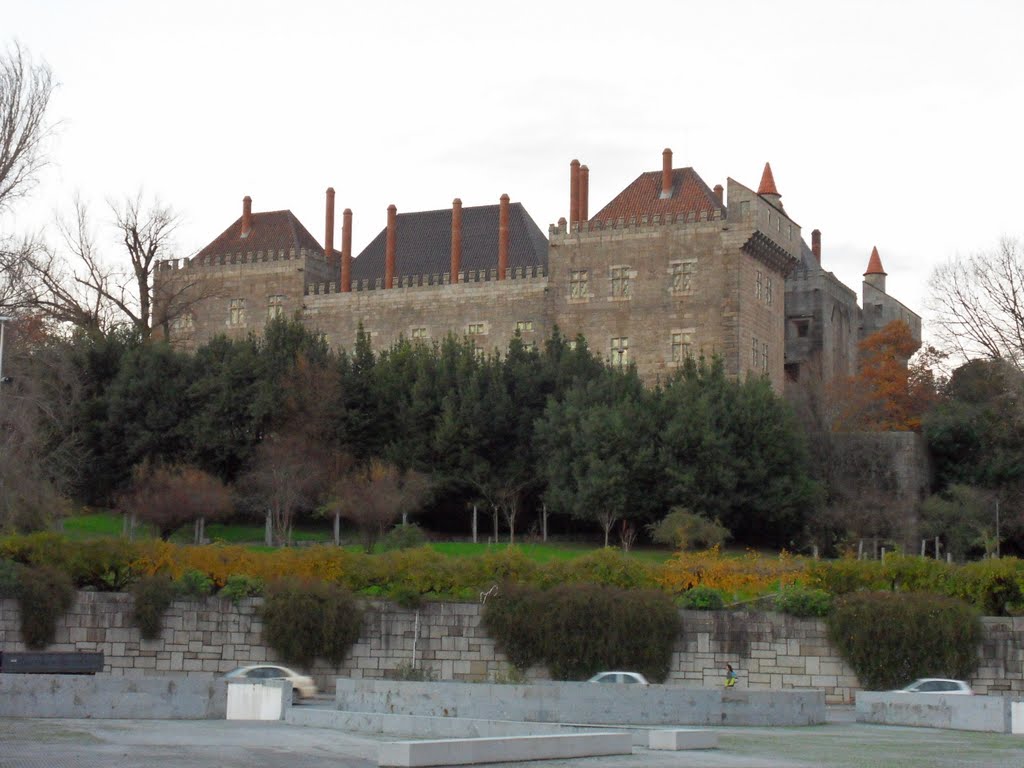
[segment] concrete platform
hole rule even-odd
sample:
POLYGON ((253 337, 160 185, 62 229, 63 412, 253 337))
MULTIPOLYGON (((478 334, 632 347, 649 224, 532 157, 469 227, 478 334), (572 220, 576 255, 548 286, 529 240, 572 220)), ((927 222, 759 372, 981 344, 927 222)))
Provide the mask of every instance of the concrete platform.
POLYGON ((663 730, 651 730, 649 734, 648 749, 655 750, 679 751, 686 750, 715 749, 718 747, 718 733, 713 731, 704 729, 667 729, 663 730))
POLYGON ((511 737, 391 742, 380 745, 377 765, 401 767, 467 765, 632 754, 632 736, 627 733, 592 733, 586 734, 544 735, 511 737))

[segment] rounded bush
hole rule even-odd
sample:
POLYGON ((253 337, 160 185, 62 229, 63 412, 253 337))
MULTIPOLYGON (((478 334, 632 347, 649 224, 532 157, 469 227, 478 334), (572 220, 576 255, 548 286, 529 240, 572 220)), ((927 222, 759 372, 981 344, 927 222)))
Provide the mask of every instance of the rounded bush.
POLYGON ((33 650, 43 649, 54 641, 57 619, 65 614, 74 603, 75 595, 74 585, 68 575, 55 567, 43 565, 22 568, 17 571, 17 583, 15 587, 15 596, 19 607, 22 637, 27 647, 33 650))
POLYGON ((144 576, 130 588, 134 598, 132 615, 133 621, 139 629, 142 638, 148 640, 158 639, 162 632, 164 614, 178 594, 178 589, 174 582, 166 575, 144 576))
POLYGON ((982 638, 982 628, 978 612, 962 601, 938 595, 921 593, 863 592, 847 595, 837 600, 827 621, 830 640, 853 669, 866 690, 884 690, 898 688, 919 677, 968 678, 978 667, 978 647, 982 638))
POLYGON ((307 667, 311 666, 317 657, 324 658, 336 666, 340 664, 358 639, 362 628, 363 610, 349 590, 338 584, 321 582, 302 582, 287 580, 269 584, 261 611, 263 622, 263 640, 285 660, 307 667))
POLYGON ((832 596, 826 591, 819 589, 804 587, 800 585, 793 585, 781 589, 774 597, 774 608, 779 612, 799 617, 824 617, 830 613, 832 606, 832 596))
POLYGON ((724 597, 719 590, 705 586, 699 585, 690 589, 679 598, 679 606, 685 609, 706 611, 723 609, 725 605, 724 597))

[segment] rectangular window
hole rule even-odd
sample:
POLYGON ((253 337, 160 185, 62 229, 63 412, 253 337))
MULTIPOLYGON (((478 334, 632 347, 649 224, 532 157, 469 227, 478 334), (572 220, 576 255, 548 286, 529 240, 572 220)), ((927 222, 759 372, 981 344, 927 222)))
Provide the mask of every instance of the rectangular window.
POLYGON ((769 346, 767 343, 763 343, 762 348, 762 359, 761 370, 764 372, 768 372, 768 362, 769 356, 768 352, 769 346))
POLYGON ((281 295, 273 295, 268 297, 268 320, 270 320, 283 316, 284 312, 284 308, 283 305, 285 296, 281 295))
POLYGON ((171 322, 171 327, 173 331, 181 333, 191 331, 194 326, 194 320, 193 315, 189 312, 174 318, 171 322))
POLYGON ((766 305, 771 306, 773 302, 772 280, 770 277, 766 277, 765 284, 765 301, 766 305))
POLYGON ((589 297, 588 280, 589 275, 587 270, 570 270, 570 298, 580 299, 589 297))
POLYGON ((427 337, 427 329, 423 327, 412 328, 411 334, 412 340, 425 340, 427 337))
POLYGON ((752 342, 752 350, 751 367, 756 369, 759 364, 759 343, 757 339, 753 337, 752 342))
POLYGON ((692 357, 692 343, 691 334, 683 332, 673 332, 671 335, 671 358, 674 363, 681 363, 686 359, 692 357))
POLYGON ((758 270, 756 273, 755 290, 755 296, 757 300, 761 300, 763 295, 763 276, 762 272, 758 270))
POLYGON ((629 340, 627 337, 612 337, 610 346, 611 360, 613 365, 623 366, 628 364, 629 340))
POLYGON ((516 326, 516 330, 522 333, 527 332, 531 332, 534 330, 534 326, 533 321, 529 320, 525 321, 517 321, 516 326))
POLYGON ((230 300, 229 315, 229 324, 234 326, 245 324, 245 299, 238 298, 230 300))
POLYGON ((685 262, 676 262, 671 264, 671 289, 673 293, 682 293, 689 292, 692 287, 692 280, 695 270, 695 262, 691 261, 685 262))
POLYGON ((630 284, 629 267, 620 266, 610 268, 611 284, 611 296, 619 298, 630 296, 630 284))
POLYGON ((567 342, 567 346, 569 350, 574 351, 577 349, 577 341, 576 339, 572 339, 567 342))
POLYGON ((472 323, 468 324, 467 329, 467 335, 483 335, 485 331, 484 323, 479 322, 477 323, 472 323))

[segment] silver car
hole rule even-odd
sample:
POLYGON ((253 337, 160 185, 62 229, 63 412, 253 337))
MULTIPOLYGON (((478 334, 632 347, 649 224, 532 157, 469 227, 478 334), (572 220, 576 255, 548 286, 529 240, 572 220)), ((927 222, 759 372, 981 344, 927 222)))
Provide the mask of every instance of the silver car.
POLYGON ((317 686, 311 677, 299 673, 289 668, 275 664, 255 664, 241 667, 227 673, 224 677, 232 679, 246 679, 256 681, 263 680, 282 679, 289 680, 293 685, 292 700, 297 703, 301 699, 312 698, 317 692, 317 686))
POLYGON ((922 678, 913 682, 899 691, 910 693, 924 693, 952 695, 973 695, 973 691, 965 681, 960 680, 937 678, 922 678))
POLYGON ((598 673, 587 681, 593 683, 616 684, 628 684, 649 685, 647 679, 641 674, 636 672, 620 671, 608 671, 598 673))

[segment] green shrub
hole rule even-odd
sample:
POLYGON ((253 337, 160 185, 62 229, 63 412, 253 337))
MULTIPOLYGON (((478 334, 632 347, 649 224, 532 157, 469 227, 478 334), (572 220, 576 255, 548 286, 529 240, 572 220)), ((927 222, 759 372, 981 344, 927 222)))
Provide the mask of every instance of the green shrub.
POLYGON ((913 555, 890 555, 878 567, 881 577, 888 588, 894 591, 926 591, 944 594, 948 594, 954 567, 942 561, 913 555))
POLYGON ((828 619, 829 638, 867 690, 883 690, 901 687, 916 678, 930 676, 960 678, 969 677, 978 666, 977 650, 983 633, 978 612, 960 600, 938 595, 921 593, 864 592, 847 595, 837 600, 828 619))
POLYGON ((810 586, 820 588, 836 596, 867 589, 872 590, 886 589, 890 587, 883 572, 883 564, 878 561, 856 560, 847 558, 833 561, 813 561, 808 568, 808 582, 810 586))
POLYGON ((948 591, 954 596, 968 601, 986 615, 995 616, 1009 615, 1012 609, 1024 601, 1024 562, 1016 558, 996 558, 969 563, 959 568, 952 578, 948 591))
POLYGON ((427 543, 427 537, 419 525, 413 523, 396 525, 381 538, 379 544, 381 551, 388 551, 420 547, 427 543))
POLYGON ((204 573, 198 570, 193 569, 184 572, 176 581, 176 586, 180 595, 188 597, 204 598, 212 594, 214 587, 214 581, 204 573))
POLYGON ((401 607, 409 609, 417 609, 423 604, 423 594, 410 585, 399 584, 391 587, 386 593, 387 599, 401 607))
POLYGON ((17 597, 17 588, 20 578, 20 571, 25 566, 8 559, 0 559, 0 599, 17 597))
POLYGON ((341 663, 359 637, 362 628, 363 610, 349 590, 338 584, 319 582, 301 582, 287 580, 268 585, 261 612, 263 620, 263 640, 286 660, 309 668, 317 657, 322 657, 336 666, 341 663))
POLYGON ((647 562, 627 555, 617 548, 605 547, 562 563, 553 562, 540 570, 552 570, 557 574, 557 578, 550 582, 552 586, 566 582, 584 582, 629 589, 653 588, 655 582, 652 565, 647 562))
POLYGON ((545 664, 554 679, 584 679, 603 669, 625 668, 638 670, 657 682, 667 677, 673 647, 680 629, 678 615, 669 597, 663 593, 650 590, 625 590, 594 584, 565 584, 548 590, 507 586, 485 603, 483 623, 514 666, 524 669, 534 664, 545 664))
POLYGON ((236 606, 244 599, 263 595, 264 585, 263 579, 242 574, 233 574, 228 576, 225 584, 217 595, 226 599, 236 606))
POLYGON ((64 562, 60 564, 79 588, 94 589, 101 591, 121 591, 134 581, 137 576, 132 566, 136 550, 133 543, 117 538, 89 540, 77 543, 69 548, 64 562))
POLYGON ((42 565, 31 567, 23 567, 17 570, 17 582, 15 588, 15 596, 19 607, 22 637, 27 647, 34 650, 42 649, 54 641, 57 619, 65 614, 75 602, 75 588, 67 574, 51 566, 42 565))
POLYGON ((716 589, 701 585, 697 585, 681 595, 679 599, 679 606, 685 609, 706 611, 724 609, 725 601, 722 592, 716 589))
POLYGON ((164 614, 178 594, 178 589, 174 582, 166 575, 144 576, 132 586, 131 590, 134 600, 132 614, 133 623, 139 628, 141 637, 147 640, 154 640, 159 638, 162 632, 164 614))
POLYGON ((675 507, 661 520, 647 526, 649 532, 653 541, 681 550, 698 549, 709 549, 721 545, 731 537, 731 532, 717 520, 711 520, 698 514, 693 513, 683 507, 675 507))
POLYGON ((829 614, 832 607, 832 596, 826 591, 819 589, 804 587, 800 585, 793 585, 781 589, 774 597, 773 604, 776 611, 799 617, 823 617, 829 614))

